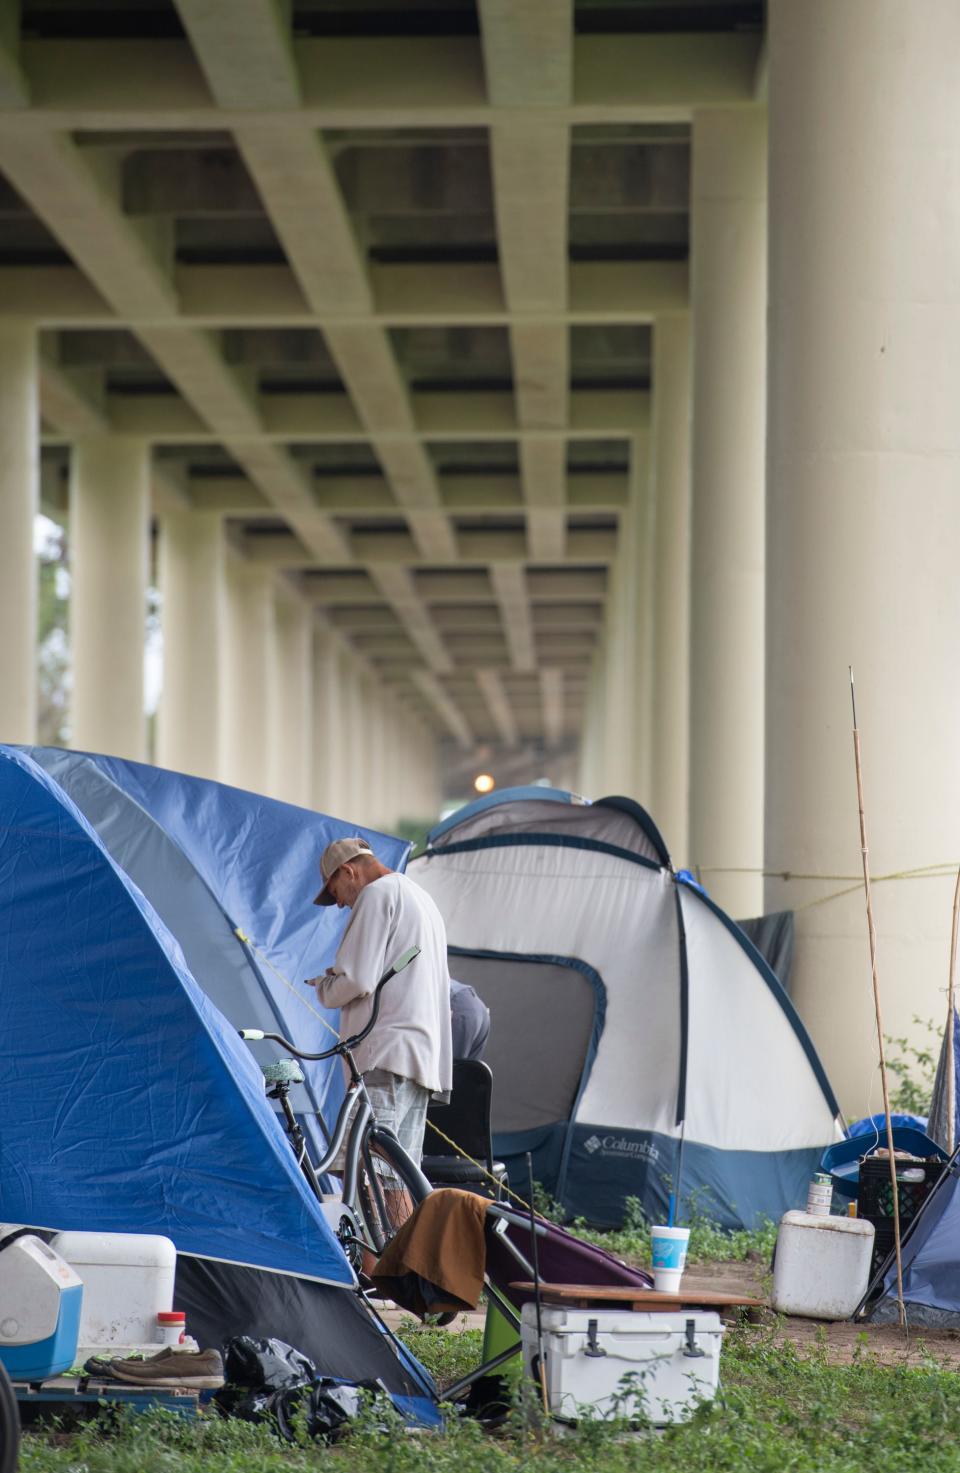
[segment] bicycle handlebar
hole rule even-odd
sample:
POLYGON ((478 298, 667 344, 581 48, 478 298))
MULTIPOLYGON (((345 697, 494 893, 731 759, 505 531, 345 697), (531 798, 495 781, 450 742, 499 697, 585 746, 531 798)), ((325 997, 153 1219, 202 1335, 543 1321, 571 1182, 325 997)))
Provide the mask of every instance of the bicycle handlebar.
POLYGON ((392 978, 407 967, 420 953, 420 947, 414 946, 403 952, 381 977, 374 991, 371 1015, 367 1023, 359 1033, 348 1039, 342 1040, 329 1049, 319 1053, 309 1053, 300 1050, 283 1036, 257 1029, 239 1029, 239 1036, 248 1042, 267 1040, 276 1042, 296 1058, 307 1061, 320 1061, 353 1049, 368 1036, 377 1021, 382 990, 392 978))

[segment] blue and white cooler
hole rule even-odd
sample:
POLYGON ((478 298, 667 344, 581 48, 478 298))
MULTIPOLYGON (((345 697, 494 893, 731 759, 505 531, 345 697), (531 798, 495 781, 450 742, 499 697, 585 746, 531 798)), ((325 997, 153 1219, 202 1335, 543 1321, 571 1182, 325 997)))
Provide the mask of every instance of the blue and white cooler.
POLYGON ((40 1381, 63 1373, 74 1364, 78 1344, 82 1298, 82 1280, 64 1259, 36 1235, 0 1225, 0 1359, 12 1381, 40 1381))

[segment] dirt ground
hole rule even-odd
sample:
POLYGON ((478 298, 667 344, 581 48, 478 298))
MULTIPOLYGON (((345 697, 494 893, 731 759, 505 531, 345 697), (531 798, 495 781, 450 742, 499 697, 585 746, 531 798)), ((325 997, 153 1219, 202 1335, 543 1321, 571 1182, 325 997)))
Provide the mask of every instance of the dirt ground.
MULTIPOLYGON (((903 1331, 896 1325, 873 1325, 868 1322, 824 1321, 791 1316, 779 1319, 769 1310, 758 1317, 761 1324, 776 1326, 775 1336, 801 1348, 824 1348, 827 1358, 839 1364, 849 1362, 856 1351, 871 1354, 887 1364, 918 1364, 929 1359, 960 1368, 960 1331, 928 1328, 903 1331)), ((733 1263, 699 1264, 684 1276, 684 1288, 697 1286, 752 1295, 769 1304, 770 1274, 761 1264, 733 1263)))

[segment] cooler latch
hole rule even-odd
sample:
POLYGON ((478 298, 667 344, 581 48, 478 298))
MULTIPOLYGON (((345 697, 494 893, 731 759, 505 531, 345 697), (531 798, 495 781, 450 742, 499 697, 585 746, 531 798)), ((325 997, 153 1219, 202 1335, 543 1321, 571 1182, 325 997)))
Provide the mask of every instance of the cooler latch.
POLYGON ((687 1358, 705 1358, 705 1352, 697 1343, 695 1332, 696 1323, 693 1318, 688 1318, 685 1323, 685 1339, 686 1347, 682 1354, 687 1358))
POLYGON ((583 1353, 589 1357, 603 1357, 607 1355, 607 1351, 598 1342, 598 1321, 595 1317, 588 1320, 586 1346, 583 1353))

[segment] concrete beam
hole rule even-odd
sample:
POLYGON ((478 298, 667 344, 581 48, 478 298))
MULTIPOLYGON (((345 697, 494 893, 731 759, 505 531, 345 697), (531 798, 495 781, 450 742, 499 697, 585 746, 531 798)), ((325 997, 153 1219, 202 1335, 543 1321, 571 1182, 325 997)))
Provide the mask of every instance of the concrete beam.
POLYGON ((556 749, 561 746, 564 738, 564 671, 556 666, 540 670, 540 691, 542 707, 542 722, 545 740, 549 748, 556 749))
MULTIPOLYGON (((276 108, 218 107, 188 40, 74 40, 63 38, 54 45, 41 39, 24 41, 19 62, 38 115, 45 126, 70 130, 229 130, 253 122, 276 120, 276 108)), ((500 111, 487 100, 482 46, 474 36, 402 38, 305 38, 293 42, 294 59, 303 92, 298 117, 310 128, 431 127, 485 127, 500 111)), ((684 120, 698 107, 752 104, 755 66, 761 38, 750 34, 582 35, 573 41, 574 88, 570 106, 555 109, 569 123, 684 120)))
MULTIPOLYGON (((176 316, 176 302, 172 285, 149 249, 146 237, 121 213, 117 166, 93 166, 71 140, 57 135, 15 138, 0 131, 0 162, 22 194, 69 250, 117 313, 134 321, 153 315, 176 316)), ((177 326, 140 326, 136 336, 217 439, 222 441, 320 558, 345 558, 347 548, 336 528, 315 509, 307 482, 285 449, 256 443, 264 428, 246 384, 226 365, 219 345, 209 334, 177 326)))
POLYGON ((573 0, 537 0, 536 5, 517 5, 514 0, 478 0, 488 97, 493 107, 564 107, 570 102, 572 84, 573 0))
POLYGON ((474 737, 466 719, 459 709, 449 697, 433 672, 424 670, 417 670, 412 673, 412 679, 417 687, 462 749, 469 750, 474 746, 474 737))
POLYGON ((490 577, 501 612, 504 634, 508 644, 513 668, 519 671, 532 671, 537 667, 528 595, 523 567, 512 563, 497 561, 490 566, 490 577))
POLYGON ((372 298, 363 262, 322 140, 314 130, 281 124, 272 127, 242 128, 235 134, 237 145, 252 176, 306 300, 313 311, 324 316, 367 315, 372 308, 372 298))
POLYGON ((12 0, 4 0, 0 7, 0 108, 24 108, 30 100, 30 90, 20 62, 20 5, 12 0))
POLYGON ((448 673, 452 668, 452 661, 427 607, 423 603, 416 591, 410 571, 406 568, 380 566, 371 570, 371 576, 375 585, 394 611, 410 639, 422 655, 431 670, 438 673, 448 673))
POLYGON ((211 91, 221 107, 243 111, 297 108, 300 100, 289 22, 289 6, 280 0, 231 0, 228 16, 216 0, 177 0, 177 8, 211 91))
MULTIPOLYGON (((171 394, 108 395, 107 406, 111 422, 120 433, 140 435, 157 443, 214 443, 226 433, 254 432, 266 442, 316 444, 370 439, 399 505, 445 511, 444 498, 430 460, 414 453, 424 439, 439 442, 512 439, 558 441, 557 431, 518 430, 512 416, 505 420, 502 410, 505 396, 453 392, 435 397, 443 400, 443 414, 400 430, 377 426, 365 431, 345 395, 292 393, 263 396, 256 403, 240 376, 218 356, 212 337, 184 328, 142 328, 138 336, 153 349, 155 359, 184 396, 181 400, 171 394)), ((649 423, 650 397, 645 391, 580 390, 570 394, 570 425, 564 433, 567 439, 627 438, 649 423)))
POLYGON ((528 438, 521 441, 520 458, 527 505, 527 533, 531 559, 542 561, 563 561, 566 539, 565 497, 566 481, 566 442, 560 436, 550 438, 528 438))
POLYGON ((59 434, 72 438, 106 434, 110 427, 103 400, 102 384, 98 385, 99 375, 66 370, 48 354, 42 351, 39 357, 39 382, 41 419, 59 434))
MULTIPOLYGON (((315 327, 323 324, 305 298, 290 267, 278 264, 183 265, 172 270, 180 311, 140 319, 200 327, 315 327)), ((374 296, 372 319, 382 326, 510 324, 497 265, 438 265, 374 264, 369 273, 374 296)), ((649 323, 660 313, 684 310, 689 306, 688 269, 685 262, 575 262, 569 267, 569 306, 563 313, 539 313, 542 323, 649 323)), ((75 266, 0 266, 0 312, 6 316, 26 317, 44 327, 116 328, 118 313, 75 266)), ((344 313, 335 320, 344 323, 369 323, 370 315, 344 313)), ((523 318, 533 326, 539 314, 523 318)))
POLYGON ((0 130, 0 169, 53 233, 115 312, 126 319, 146 316, 175 317, 179 308, 168 268, 172 267, 171 241, 148 227, 141 229, 122 213, 118 162, 89 155, 64 134, 9 129, 0 130))
POLYGON ((500 676, 495 669, 477 669, 475 673, 476 682, 485 701, 499 736, 508 747, 518 746, 519 734, 516 719, 507 696, 500 676))

